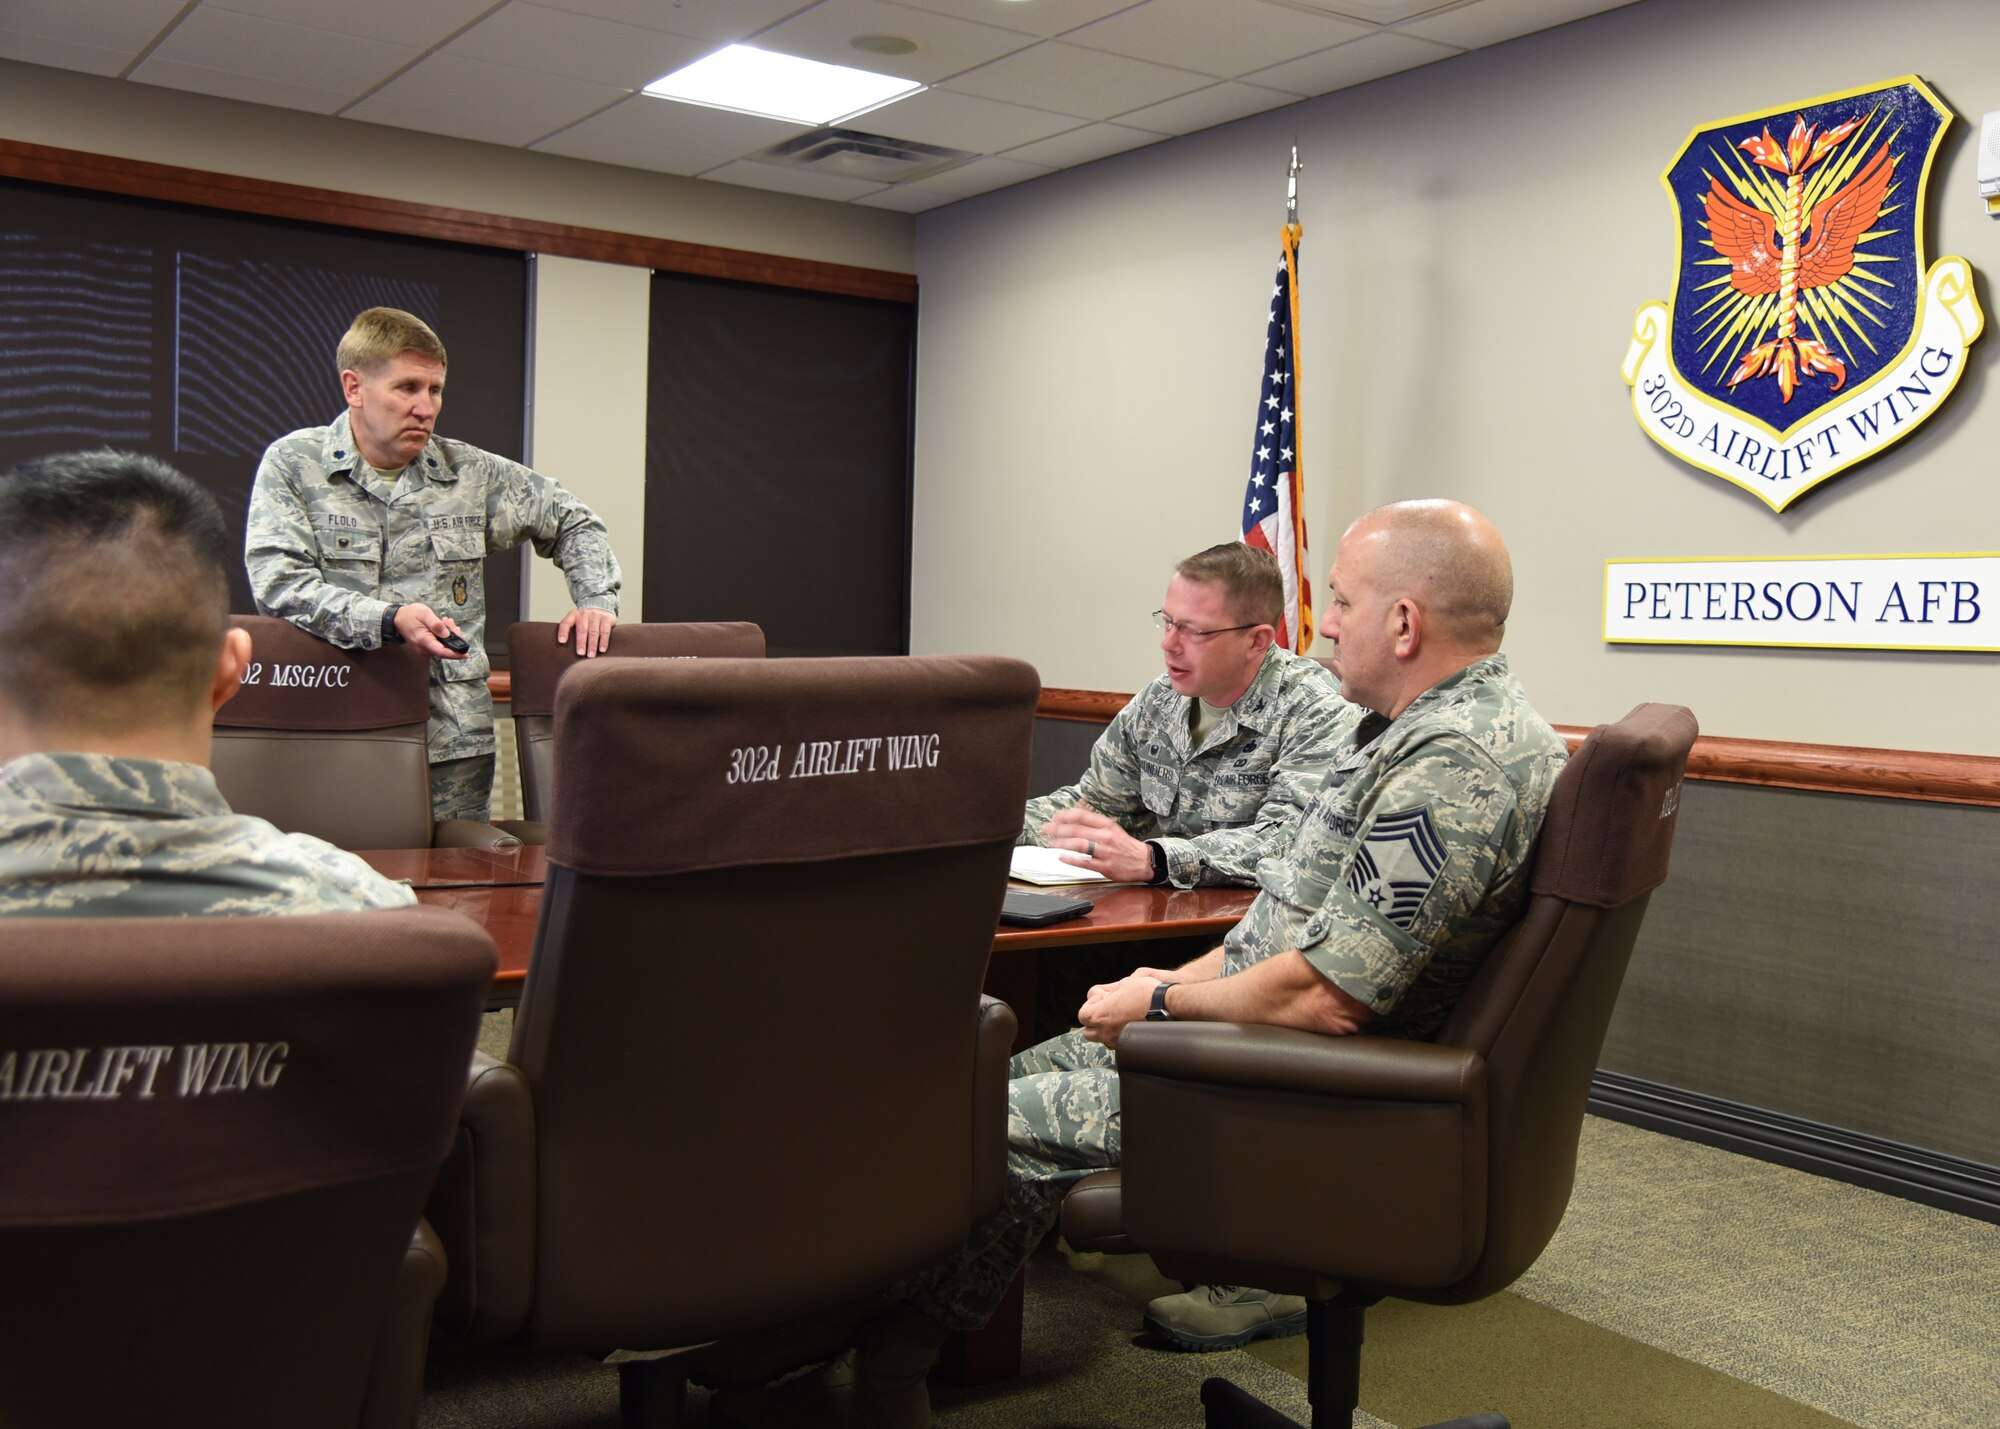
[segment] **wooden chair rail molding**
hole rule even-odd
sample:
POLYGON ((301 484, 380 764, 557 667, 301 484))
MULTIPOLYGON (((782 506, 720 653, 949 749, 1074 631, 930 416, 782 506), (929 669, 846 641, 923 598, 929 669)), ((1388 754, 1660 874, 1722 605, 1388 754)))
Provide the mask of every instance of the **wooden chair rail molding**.
MULTIPOLYGON (((1980 756, 1753 740, 1703 735, 1696 743, 1688 766, 1688 776, 1702 780, 1947 803, 2000 807, 2000 759, 1980 756)), ((1038 708, 1041 717, 1106 724, 1131 696, 1101 691, 1044 688, 1038 708)), ((1588 732, 1588 727, 1557 725, 1573 749, 1588 732)))
POLYGON ((766 284, 912 304, 918 288, 913 275, 408 202, 217 173, 0 139, 0 176, 268 216, 766 284))

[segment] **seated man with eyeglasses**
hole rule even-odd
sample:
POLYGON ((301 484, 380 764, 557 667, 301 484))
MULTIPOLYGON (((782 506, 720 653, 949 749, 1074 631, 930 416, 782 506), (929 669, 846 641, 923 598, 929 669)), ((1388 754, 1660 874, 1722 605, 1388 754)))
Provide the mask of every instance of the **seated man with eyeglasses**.
POLYGON ((1259 859, 1286 851, 1302 814, 1360 712, 1341 699, 1335 679, 1317 661, 1291 653, 1275 643, 1285 595, 1278 565, 1268 554, 1237 541, 1211 547, 1178 563, 1156 618, 1166 670, 1128 703, 1094 745, 1087 770, 1078 782, 1028 802, 1019 842, 1066 850, 1065 860, 1116 881, 1192 887, 1221 883, 1252 884, 1259 859))

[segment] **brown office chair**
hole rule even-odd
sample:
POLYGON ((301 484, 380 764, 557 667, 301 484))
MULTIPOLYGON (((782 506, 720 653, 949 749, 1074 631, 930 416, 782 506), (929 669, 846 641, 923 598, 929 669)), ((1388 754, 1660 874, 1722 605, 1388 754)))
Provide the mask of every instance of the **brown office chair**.
POLYGON ((436 1240, 413 1230, 450 1138, 496 957, 487 935, 456 913, 421 909, 273 918, 0 919, 0 1220, 0 1424, 38 1426, 335 1426, 414 1425, 430 1308, 440 1282, 436 1240))
POLYGON ((264 818, 286 832, 304 832, 346 849, 512 846, 518 839, 490 824, 469 820, 432 821, 426 735, 429 707, 428 658, 410 645, 393 645, 370 651, 340 649, 280 619, 236 614, 231 623, 252 634, 252 664, 238 693, 217 712, 211 763, 219 789, 236 812, 264 818))
MULTIPOLYGON (((524 821, 502 821, 500 826, 531 843, 545 843, 554 769, 552 729, 556 687, 567 670, 590 662, 576 654, 574 640, 562 644, 555 640, 556 622, 517 622, 509 626, 508 643, 512 692, 510 704, 522 783, 524 821)), ((766 646, 762 628, 747 622, 707 622, 699 623, 635 623, 616 626, 609 650, 618 658, 764 658, 766 646)))
MULTIPOLYGON (((1283 1028, 1194 1023, 1135 1024, 1122 1035, 1118 1053, 1123 1105, 1123 1168, 1082 1180, 1065 1201, 1063 1227, 1074 1248, 1150 1251, 1163 1274, 1192 1282, 1254 1285, 1307 1297, 1312 1429, 1347 1429, 1356 1405, 1364 1309, 1387 1295, 1436 1304, 1469 1303, 1516 1280, 1553 1236, 1568 1202, 1590 1080, 1650 892, 1665 879, 1684 765, 1697 732, 1694 716, 1676 705, 1640 705, 1618 723, 1593 730, 1559 777, 1535 855, 1530 901, 1521 921, 1487 959, 1434 1044, 1365 1036, 1329 1037, 1283 1028)), ((1209 1426, 1294 1425, 1225 1380, 1209 1379, 1201 1389, 1209 1426)), ((1505 1429, 1500 1415, 1480 1415, 1433 1429, 1505 1429)))
MULTIPOLYGON (((999 1199, 1005 1146, 1005 1066, 1015 1024, 1009 1010, 980 993, 1025 791, 1037 679, 1028 664, 999 658, 897 658, 793 660, 592 660, 565 676, 554 703, 555 801, 542 920, 506 1063, 476 1060, 459 1142, 429 1209, 451 1261, 439 1326, 474 1337, 554 1348, 651 1350, 687 1346, 841 1303, 943 1257, 999 1199)), ((677 1422, 685 1370, 677 1357, 621 1370, 628 1421, 677 1422)))

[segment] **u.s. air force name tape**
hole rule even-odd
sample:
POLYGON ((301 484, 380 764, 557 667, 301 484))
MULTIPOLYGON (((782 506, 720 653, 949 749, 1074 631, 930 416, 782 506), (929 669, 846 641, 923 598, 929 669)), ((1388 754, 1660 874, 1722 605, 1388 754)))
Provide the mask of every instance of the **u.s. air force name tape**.
POLYGON ((1611 559, 1606 562, 1603 629, 1606 642, 1977 652, 2000 651, 2000 552, 1899 555, 1656 561, 1611 559))

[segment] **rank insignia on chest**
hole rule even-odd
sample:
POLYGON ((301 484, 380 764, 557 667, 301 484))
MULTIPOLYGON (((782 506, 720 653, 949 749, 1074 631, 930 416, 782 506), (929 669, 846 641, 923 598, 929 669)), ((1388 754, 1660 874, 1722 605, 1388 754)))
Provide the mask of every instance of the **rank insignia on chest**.
POLYGON ((454 579, 452 587, 452 596, 455 604, 462 606, 466 604, 468 597, 468 584, 465 575, 459 575, 454 579))

